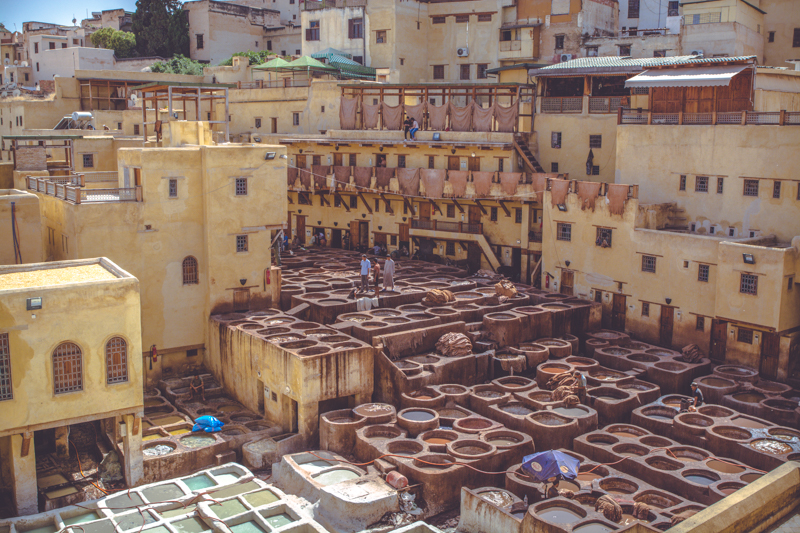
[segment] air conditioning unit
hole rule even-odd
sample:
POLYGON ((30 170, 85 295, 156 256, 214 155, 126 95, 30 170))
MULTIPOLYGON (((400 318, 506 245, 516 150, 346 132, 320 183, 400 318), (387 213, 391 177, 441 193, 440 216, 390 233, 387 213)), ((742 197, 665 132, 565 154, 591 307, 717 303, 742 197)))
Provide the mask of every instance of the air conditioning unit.
POLYGON ((457 56, 460 57, 466 57, 469 55, 469 51, 468 47, 462 47, 457 49, 457 56))
POLYGON ((691 51, 690 55, 694 56, 698 56, 702 58, 704 55, 704 51, 702 50, 694 50, 692 51, 691 51))
POLYGON ((563 62, 572 60, 572 54, 560 54, 560 62, 563 62))

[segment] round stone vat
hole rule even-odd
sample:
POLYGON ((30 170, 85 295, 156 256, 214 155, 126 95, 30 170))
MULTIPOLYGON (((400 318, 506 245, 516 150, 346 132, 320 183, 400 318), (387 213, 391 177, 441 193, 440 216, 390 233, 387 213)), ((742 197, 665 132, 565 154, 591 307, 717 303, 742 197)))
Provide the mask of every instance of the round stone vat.
POLYGON ((454 421, 453 428, 461 432, 475 434, 489 429, 496 425, 495 423, 485 418, 473 417, 468 417, 454 421))
POLYGON ((395 409, 391 404, 375 403, 369 403, 357 406, 354 410, 354 413, 359 416, 364 417, 369 425, 376 424, 383 424, 392 422, 395 416, 395 409))
POLYGON ((420 453, 426 448, 423 444, 416 440, 410 439, 394 439, 396 440, 391 440, 386 443, 386 449, 389 454, 400 456, 412 456, 420 453))
POLYGON ((410 437, 415 437, 422 432, 434 429, 439 426, 439 413, 432 409, 417 407, 412 407, 403 410, 397 413, 397 419, 398 425, 407 431, 410 437))
POLYGON ((525 435, 518 432, 506 429, 498 429, 500 430, 489 431, 482 434, 480 438, 486 442, 500 449, 505 449, 514 447, 525 441, 525 435))
POLYGON ((479 459, 493 455, 497 450, 495 446, 483 441, 475 439, 461 439, 447 444, 447 450, 449 454, 457 458, 473 460, 479 459))
POLYGON ((663 457, 653 456, 645 458, 645 462, 652 467, 658 470, 669 471, 673 471, 678 470, 686 466, 680 461, 663 457))
POLYGON ((638 484, 630 480, 619 477, 608 477, 599 481, 599 487, 606 492, 610 494, 623 495, 634 494, 639 488, 638 484))
POLYGON ((427 444, 430 452, 443 453, 446 451, 446 445, 450 442, 454 441, 459 438, 459 434, 455 431, 438 429, 435 429, 421 433, 417 439, 427 444))
POLYGON ((437 471, 445 470, 454 466, 458 459, 445 453, 431 453, 429 454, 419 454, 413 457, 413 462, 414 466, 425 469, 429 469, 437 471))

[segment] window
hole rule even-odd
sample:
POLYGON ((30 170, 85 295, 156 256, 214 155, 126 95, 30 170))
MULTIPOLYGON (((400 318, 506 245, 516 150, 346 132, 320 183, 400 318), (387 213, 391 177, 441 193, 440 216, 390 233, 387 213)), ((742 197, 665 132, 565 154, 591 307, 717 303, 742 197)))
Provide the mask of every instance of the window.
POLYGON ((186 357, 196 357, 198 354, 198 349, 196 348, 192 349, 190 349, 186 350, 186 357))
POLYGON ((34 53, 39 53, 39 43, 37 42, 38 43, 34 43, 34 53))
POLYGON ((404 58, 399 58, 400 60, 400 65, 403 66, 404 64, 404 58))
POLYGON ((557 240, 566 241, 571 241, 571 224, 565 223, 557 223, 557 240))
POLYGON ((266 45, 266 49, 269 51, 272 51, 272 41, 270 40, 268 40, 266 45))
POLYGON ((390 244, 393 246, 397 246, 397 240, 398 236, 396 235, 391 235, 390 238, 390 244))
POLYGON ((260 118, 255 118, 255 127, 256 129, 260 129, 262 125, 262 119, 260 118))
POLYGON ((740 292, 744 294, 757 295, 757 287, 758 279, 757 275, 752 274, 742 273, 741 276, 740 288, 740 292))
POLYGON ((488 14, 479 14, 478 17, 478 22, 491 22, 492 20, 492 14, 490 13, 488 14))
POLYGON ((28 73, 24 73, 26 83, 27 82, 29 81, 29 75, 28 73))
POLYGON ((490 210, 490 221, 497 221, 498 219, 498 208, 496 207, 491 207, 490 210))
POLYGON ((716 227, 715 226, 711 226, 709 229, 709 233, 712 235, 715 234, 716 227))
POLYGON ((602 135, 590 135, 589 138, 589 147, 592 148, 602 148, 602 135))
POLYGON ((757 180, 750 180, 746 179, 744 182, 744 186, 743 195, 751 197, 758 197, 759 181, 757 180))
POLYGON ((8 333, 2 333, 0 336, 0 401, 9 400, 13 399, 10 353, 10 346, 8 333))
POLYGON ((444 24, 446 21, 446 17, 442 16, 435 16, 433 17, 432 18, 432 24, 444 24))
POLYGON ((401 168, 405 168, 406 166, 406 156, 404 155, 398 155, 397 167, 401 168))
MULTIPOLYGON (((353 61, 354 61, 359 64, 363 65, 364 63, 363 56, 353 56, 353 61)), ((297 54, 298 56, 300 53, 300 51, 298 51, 297 54)))
POLYGON ((244 252, 248 252, 248 235, 236 235, 236 253, 244 252))
POLYGON ((743 343, 752 344, 753 340, 753 330, 739 327, 737 333, 737 341, 743 343))
POLYGON ((700 316, 697 316, 696 321, 696 330, 700 331, 704 331, 705 327, 704 321, 704 317, 700 316))
POLYGON ((522 209, 519 208, 515 208, 515 223, 519 224, 522 223, 522 209))
POLYGON ((770 43, 774 43, 775 31, 769 31, 768 34, 768 42, 770 43))
POLYGON ((300 113, 295 111, 292 115, 292 122, 293 126, 299 126, 300 124, 300 113))
POLYGON ((449 218, 454 218, 455 216, 455 206, 452 204, 447 204, 446 207, 446 216, 449 218))
POLYGON ((680 191, 685 191, 686 189, 686 175, 680 175, 679 188, 680 191))
POLYGON ((588 46, 587 49, 587 56, 590 57, 598 57, 598 53, 599 49, 597 46, 588 46))
POLYGON ((666 56, 666 50, 655 50, 653 56, 655 58, 667 57, 666 56))
POLYGON ((428 168, 431 169, 435 168, 435 157, 433 156, 428 156, 428 168))
POLYGON ((619 52, 618 53, 619 56, 626 56, 626 57, 631 55, 631 45, 618 45, 619 52))
POLYGON ((374 202, 374 210, 376 213, 380 211, 379 207, 380 207, 379 199, 375 197, 374 202))
POLYGON ((357 158, 356 154, 349 154, 349 166, 357 166, 357 158))
POLYGON ((248 193, 248 179, 245 177, 235 178, 235 196, 246 196, 248 193))
POLYGON ((106 355, 107 384, 128 382, 127 356, 127 342, 122 337, 114 337, 106 343, 105 351, 106 355))
POLYGON ((679 0, 672 0, 668 2, 668 16, 672 17, 675 16, 679 16, 679 0))
POLYGON ((387 34, 386 30, 378 30, 380 31, 376 31, 376 44, 382 44, 387 42, 387 34))
POLYGON ((792 46, 796 48, 800 47, 800 28, 794 28, 793 33, 793 42, 792 46))
POLYGON ((36 63, 36 69, 38 73, 40 69, 39 68, 39 62, 36 63))
POLYGON ((702 176, 696 176, 695 181, 695 192, 699 192, 708 193, 708 177, 702 176))
POLYGON ((62 251, 66 253, 68 253, 68 238, 66 235, 62 235, 62 251))
POLYGON ((555 38, 555 49, 558 50, 563 50, 564 48, 564 42, 565 36, 563 35, 556 35, 555 38))
POLYGON ((559 167, 557 162, 551 162, 551 173, 558 173, 559 171, 559 167))
POLYGON ((363 39, 363 27, 364 27, 362 18, 356 18, 348 20, 348 35, 350 39, 363 39))
POLYGON ((649 317, 649 303, 647 302, 642 302, 642 306, 641 315, 645 317, 649 317))
POLYGON ((309 28, 306 29, 306 41, 320 41, 320 21, 309 21, 309 28))
POLYGON ((198 50, 204 48, 204 38, 203 34, 197 34, 196 37, 196 47, 198 50))
POLYGON ((311 193, 305 192, 298 192, 298 203, 301 205, 312 205, 310 194, 311 193))
POLYGON ((487 79, 487 74, 488 64, 477 64, 477 78, 480 79, 487 79))
POLYGON ((337 208, 341 207, 342 203, 341 196, 339 196, 338 194, 334 196, 334 207, 337 208))
POLYGON ((460 79, 463 80, 469 80, 470 78, 470 65, 468 64, 464 64, 460 65, 460 79))
POLYGON ((717 192, 718 194, 722 194, 724 189, 724 178, 720 177, 718 178, 717 179, 717 192))
POLYGON ((656 256, 644 255, 642 257, 642 264, 641 268, 642 272, 656 273, 656 256))
POLYGON ((444 79, 444 65, 434 65, 433 68, 433 78, 439 80, 444 79))
POLYGON ((455 18, 455 22, 458 23, 468 23, 469 21, 469 15, 456 15, 455 18))
POLYGON ((63 49, 67 48, 67 43, 61 43, 61 48, 63 49))
POLYGON ((80 348, 76 344, 69 342, 64 342, 57 346, 53 352, 54 393, 59 394, 83 390, 82 377, 82 353, 80 348))
POLYGON ((792 290, 793 290, 794 281, 793 280, 793 276, 788 278, 787 290, 791 291, 792 290))
POLYGON ((705 282, 709 282, 709 269, 710 271, 709 265, 700 264, 698 268, 698 281, 705 282))
POLYGON ((312 158, 312 165, 321 165, 321 155, 313 155, 312 158))
POLYGON ((86 168, 93 168, 94 166, 93 158, 93 154, 83 154, 82 159, 83 157, 83 167, 86 168))
POLYGON ((591 175, 599 175, 599 173, 600 167, 595 165, 596 166, 592 166, 591 171, 591 175))
POLYGON ((776 180, 773 184, 773 193, 772 197, 775 199, 779 199, 780 198, 781 190, 781 182, 776 180))
POLYGON ((503 30, 502 32, 501 30, 500 41, 503 42, 507 42, 513 40, 512 30, 503 30))
POLYGON ((551 148, 561 149, 561 132, 551 132, 551 148))
POLYGON ((601 246, 599 247, 606 248, 611 247, 612 243, 612 228, 602 228, 598 227, 596 233, 596 246, 601 246))
POLYGON ((628 0, 628 18, 639 18, 640 2, 639 0, 628 0))
POLYGON ((50 42, 49 45, 49 49, 54 50, 56 48, 55 44, 57 43, 53 42, 50 42))
POLYGON ((123 123, 119 122, 117 124, 117 129, 120 130, 122 129, 122 124, 123 123))
POLYGON ((349 197, 349 202, 351 210, 352 209, 356 209, 358 206, 358 197, 354 195, 349 197))
POLYGON ((450 241, 449 240, 446 244, 446 255, 450 256, 454 256, 456 254, 455 249, 455 243, 450 241))
POLYGON ((172 178, 174 179, 169 179, 168 186, 168 194, 170 198, 177 198, 178 196, 178 183, 177 179, 172 178))
POLYGON ((729 233, 727 234, 731 237, 734 237, 735 235, 735 229, 733 228, 729 228, 729 233))
POLYGON ((498 158, 498 172, 504 172, 504 158, 498 158))
POLYGON ((192 256, 187 256, 182 263, 183 285, 199 284, 198 267, 198 261, 192 256))

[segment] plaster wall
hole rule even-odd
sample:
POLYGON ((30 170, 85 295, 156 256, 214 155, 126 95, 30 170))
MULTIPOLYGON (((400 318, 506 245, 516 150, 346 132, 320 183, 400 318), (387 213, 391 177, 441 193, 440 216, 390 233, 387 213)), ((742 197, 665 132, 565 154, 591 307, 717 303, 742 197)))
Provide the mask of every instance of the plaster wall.
POLYGON ((0 242, 0 265, 8 265, 15 264, 12 231, 11 203, 14 202, 17 236, 23 263, 38 263, 44 261, 43 230, 39 209, 39 200, 37 196, 26 191, 11 189, 0 189, 0 235, 4 236, 0 242))
POLYGON ((728 22, 701 24, 687 24, 683 26, 681 38, 684 53, 688 54, 693 51, 703 51, 704 57, 727 57, 755 55, 760 58, 763 54, 764 40, 763 34, 739 22, 728 22))
POLYGON ((582 48, 582 56, 586 56, 585 47, 598 46, 598 56, 616 56, 620 55, 620 45, 626 45, 631 47, 630 57, 635 58, 649 58, 654 57, 655 50, 665 50, 668 57, 682 55, 681 42, 681 36, 677 34, 669 34, 665 35, 652 35, 631 37, 621 35, 614 37, 587 40, 582 48))
MULTIPOLYGON (((614 182, 617 164, 617 153, 616 140, 618 127, 616 114, 591 114, 585 112, 581 114, 536 114, 534 121, 534 130, 537 135, 537 149, 534 154, 546 172, 550 172, 552 163, 558 163, 558 172, 568 174, 574 179, 605 182, 609 183, 614 182), (586 163, 589 152, 589 135, 602 135, 602 148, 591 148, 594 157, 593 166, 600 166, 598 175, 586 176, 586 163), (552 148, 552 132, 561 132, 561 148, 552 148)), ((584 110, 588 110, 588 97, 584 97, 584 110)))
POLYGON ((764 19, 763 34, 765 38, 763 58, 760 58, 759 64, 778 67, 793 67, 784 61, 798 58, 797 50, 792 47, 793 31, 797 26, 797 5, 790 0, 761 0, 760 5, 761 9, 765 11, 764 19), (774 42, 769 42, 769 32, 774 32, 774 42))

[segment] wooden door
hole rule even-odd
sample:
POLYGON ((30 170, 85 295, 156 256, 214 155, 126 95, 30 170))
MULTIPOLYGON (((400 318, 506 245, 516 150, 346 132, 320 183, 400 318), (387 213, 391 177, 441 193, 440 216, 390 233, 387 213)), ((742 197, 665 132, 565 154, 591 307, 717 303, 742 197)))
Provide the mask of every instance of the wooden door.
POLYGON ((356 249, 360 242, 359 237, 359 221, 350 221, 350 250, 356 249))
POLYGON ((331 247, 338 248, 342 248, 342 229, 332 229, 331 247))
POLYGON ((460 158, 457 156, 448 156, 448 170, 460 170, 460 158))
POLYGON ((306 156, 304 155, 299 155, 299 154, 295 156, 296 158, 296 167, 299 168, 306 168, 306 156))
POLYGON ((236 312, 249 311, 250 299, 250 291, 249 287, 244 289, 235 289, 233 292, 233 310, 236 312))
POLYGON ((763 332, 762 335, 762 344, 760 368, 760 376, 766 379, 773 380, 777 379, 778 364, 780 348, 780 336, 776 333, 763 332))
POLYGON ((482 213, 479 207, 475 205, 470 205, 468 212, 468 220, 470 224, 479 224, 481 221, 481 217, 482 213))
POLYGON ((359 242, 361 246, 365 247, 365 248, 369 246, 369 223, 363 221, 359 223, 359 242))
POLYGON ((138 187, 142 186, 141 169, 142 168, 134 168, 134 186, 138 187))
POLYGON ((467 258, 468 270, 471 274, 477 272, 481 267, 481 260, 482 254, 480 246, 473 242, 468 243, 467 258))
POLYGON ((409 224, 405 223, 406 224, 399 224, 399 241, 404 242, 408 242, 409 240, 409 224))
POLYGON ((333 156, 333 164, 336 166, 343 166, 343 154, 341 153, 334 153, 333 156))
POLYGON ((522 260, 521 262, 522 252, 521 248, 512 248, 512 265, 513 274, 515 277, 514 281, 520 281, 522 272, 521 270, 522 260))
POLYGON ((619 294, 613 294, 611 329, 621 331, 625 331, 626 313, 626 296, 619 294))
POLYGON ((301 245, 305 246, 306 242, 305 221, 305 216, 296 215, 296 234, 300 241, 301 245))
POLYGON ((430 220, 431 216, 431 210, 432 208, 429 202, 425 201, 419 203, 419 218, 421 219, 430 220))
POLYGON ((669 306, 661 305, 660 328, 660 337, 659 344, 664 347, 669 348, 672 346, 672 342, 674 319, 674 308, 669 306))
POLYGON ((721 363, 725 361, 726 355, 726 347, 728 327, 728 323, 724 321, 713 319, 711 329, 710 357, 712 361, 721 363))
POLYGON ((473 171, 481 171, 480 166, 481 166, 479 157, 470 157, 468 161, 468 170, 473 171))
POLYGON ((560 293, 567 295, 573 295, 574 276, 574 272, 569 270, 561 270, 561 278, 560 293))

